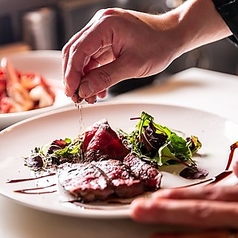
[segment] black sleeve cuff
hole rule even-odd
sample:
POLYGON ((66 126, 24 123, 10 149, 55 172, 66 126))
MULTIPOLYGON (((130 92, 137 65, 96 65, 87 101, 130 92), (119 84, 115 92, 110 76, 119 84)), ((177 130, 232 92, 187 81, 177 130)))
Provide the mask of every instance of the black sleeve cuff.
POLYGON ((228 26, 233 34, 234 35, 228 38, 231 40, 237 47, 238 45, 238 0, 212 0, 214 4, 216 9, 228 26))

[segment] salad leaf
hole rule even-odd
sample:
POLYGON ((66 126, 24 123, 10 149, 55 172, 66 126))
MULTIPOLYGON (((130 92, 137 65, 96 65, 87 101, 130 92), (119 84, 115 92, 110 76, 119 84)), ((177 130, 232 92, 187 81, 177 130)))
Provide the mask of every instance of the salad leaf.
POLYGON ((123 139, 123 143, 135 153, 140 157, 151 161, 152 162, 156 162, 158 166, 180 163, 184 164, 185 166, 196 167, 196 163, 192 159, 193 155, 201 148, 202 144, 196 136, 192 136, 187 138, 184 138, 173 131, 167 127, 157 123, 154 121, 154 117, 143 111, 141 114, 140 118, 131 118, 134 119, 139 119, 135 129, 130 133, 126 133, 120 129, 118 132, 123 139))

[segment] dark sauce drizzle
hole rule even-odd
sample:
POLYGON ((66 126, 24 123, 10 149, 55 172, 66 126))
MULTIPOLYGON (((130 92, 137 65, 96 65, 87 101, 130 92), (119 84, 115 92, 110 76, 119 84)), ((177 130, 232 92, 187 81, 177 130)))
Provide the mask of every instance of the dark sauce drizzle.
POLYGON ((51 176, 56 175, 56 173, 49 173, 51 174, 44 175, 37 177, 24 178, 20 179, 9 179, 5 182, 10 183, 14 183, 23 182, 35 180, 51 176))
MULTIPOLYGON (((45 191, 35 191, 37 190, 41 190, 55 186, 56 186, 56 184, 52 184, 47 186, 42 187, 26 188, 27 189, 14 190, 14 192, 26 194, 34 194, 38 195, 41 194, 45 194, 57 192, 57 190, 45 191)), ((56 175, 56 173, 49 173, 49 174, 36 177, 25 178, 15 179, 9 179, 5 182, 10 183, 15 183, 31 181, 37 180, 43 178, 45 178, 51 176, 56 175)))
POLYGON ((238 148, 238 142, 233 143, 230 147, 230 152, 227 164, 225 170, 231 169, 230 168, 230 166, 233 160, 235 150, 238 148))
POLYGON ((232 174, 233 171, 224 171, 222 172, 216 176, 211 178, 205 179, 196 183, 191 184, 183 186, 181 187, 189 187, 202 184, 204 183, 208 183, 208 185, 210 184, 214 184, 222 180, 227 177, 231 174, 232 174))
POLYGON ((230 147, 230 151, 227 163, 224 171, 221 172, 221 173, 214 177, 213 178, 205 179, 196 183, 185 186, 182 187, 189 187, 197 185, 203 184, 203 183, 214 184, 221 181, 222 180, 227 177, 231 174, 233 173, 233 171, 229 169, 231 165, 234 157, 234 153, 235 151, 238 147, 238 142, 234 142, 230 147))
POLYGON ((27 189, 14 190, 14 192, 26 194, 44 194, 57 192, 57 190, 47 191, 37 191, 35 190, 40 190, 48 188, 55 186, 56 186, 56 184, 52 184, 47 186, 42 187, 26 188, 27 189))

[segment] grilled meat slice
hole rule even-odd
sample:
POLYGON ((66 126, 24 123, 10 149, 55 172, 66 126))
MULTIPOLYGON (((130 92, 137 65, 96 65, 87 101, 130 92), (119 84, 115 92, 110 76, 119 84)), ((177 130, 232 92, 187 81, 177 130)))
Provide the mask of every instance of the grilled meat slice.
POLYGON ((117 134, 110 126, 107 120, 104 119, 100 121, 95 123, 85 131, 84 136, 84 141, 82 147, 82 148, 84 155, 84 160, 88 162, 92 161, 96 161, 104 159, 117 159, 122 160, 129 152, 129 151, 122 143, 117 134))
POLYGON ((162 175, 158 169, 151 164, 148 163, 142 160, 136 155, 132 153, 130 153, 124 158, 123 163, 129 167, 134 174, 136 178, 140 179, 143 182, 145 191, 154 191, 159 189, 162 177, 162 175))
POLYGON ((79 163, 75 164, 70 164, 66 163, 58 167, 58 182, 68 193, 72 195, 76 198, 83 201, 88 202, 96 200, 104 200, 113 193, 113 187, 111 183, 107 179, 107 178, 102 171, 98 169, 93 163, 83 164, 79 163))
POLYGON ((113 186, 114 190, 114 195, 116 195, 116 197, 125 198, 130 198, 140 194, 143 193, 143 184, 137 177, 136 179, 134 175, 128 167, 128 166, 124 165, 121 161, 117 160, 105 160, 103 161, 97 162, 96 165, 99 169, 101 169, 113 186))
POLYGON ((94 161, 89 163, 81 164, 65 164, 59 167, 59 171, 58 175, 59 183, 64 189, 78 199, 85 202, 91 202, 97 200, 105 200, 112 196, 123 198, 130 198, 143 193, 144 189, 143 182, 136 178, 133 173, 131 173, 130 169, 119 160, 108 159, 103 161, 94 161))

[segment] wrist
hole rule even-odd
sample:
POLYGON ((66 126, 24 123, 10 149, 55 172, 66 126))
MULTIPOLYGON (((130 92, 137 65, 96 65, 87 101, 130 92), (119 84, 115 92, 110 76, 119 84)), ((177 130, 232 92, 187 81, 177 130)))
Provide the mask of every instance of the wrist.
POLYGON ((200 46, 219 40, 231 35, 231 32, 221 17, 216 10, 211 0, 188 0, 179 7, 173 10, 171 13, 176 16, 178 22, 174 29, 178 46, 181 48, 181 53, 184 53, 200 46))

